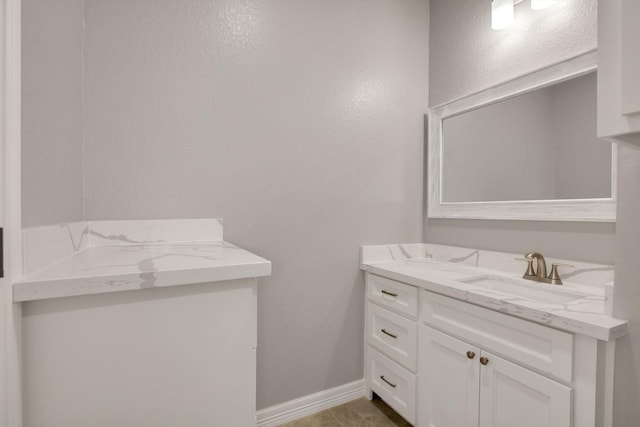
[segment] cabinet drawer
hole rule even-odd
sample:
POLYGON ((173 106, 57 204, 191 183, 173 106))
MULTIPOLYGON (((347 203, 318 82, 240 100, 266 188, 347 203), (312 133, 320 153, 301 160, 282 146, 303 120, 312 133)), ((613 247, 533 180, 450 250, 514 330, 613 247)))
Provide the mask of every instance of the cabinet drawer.
POLYGON ((367 276, 367 293, 368 299, 396 311, 411 317, 417 318, 418 299, 418 288, 413 286, 368 273, 367 276))
POLYGON ((416 376, 412 374, 382 354, 373 349, 368 346, 366 360, 366 373, 369 379, 369 387, 377 394, 390 406, 410 423, 415 425, 416 399, 416 376))
POLYGON ((520 363, 568 382, 572 380, 573 335, 470 304, 423 290, 422 301, 422 319, 425 323, 457 336, 486 349, 498 353, 520 363))
POLYGON ((374 304, 369 302, 367 309, 367 342, 381 352, 412 371, 416 372, 417 350, 417 323, 374 304))

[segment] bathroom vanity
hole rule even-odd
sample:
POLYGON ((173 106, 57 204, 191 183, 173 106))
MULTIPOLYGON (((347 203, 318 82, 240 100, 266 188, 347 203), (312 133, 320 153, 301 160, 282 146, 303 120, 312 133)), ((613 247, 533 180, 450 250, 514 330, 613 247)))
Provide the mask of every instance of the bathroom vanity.
POLYGON ((141 221, 103 221, 39 227, 24 230, 25 277, 14 285, 14 301, 22 303, 24 425, 36 427, 191 426, 255 426, 256 349, 257 345, 257 278, 271 274, 270 262, 223 240, 221 221, 216 219, 141 221))
POLYGON ((516 255, 428 244, 362 246, 361 267, 366 273, 365 381, 368 395, 374 392, 411 423, 419 427, 474 426, 488 427, 537 426, 562 427, 581 426, 611 426, 612 420, 613 366, 616 339, 626 334, 627 322, 608 315, 613 274, 612 266, 577 263, 563 270, 566 284, 559 286, 522 280, 526 264, 513 260, 516 255))
MULTIPOLYGON (((422 427, 470 426, 493 427, 531 426, 578 427, 612 426, 615 340, 627 333, 627 322, 611 317, 614 267, 561 260, 549 261, 550 276, 541 262, 538 267, 539 277, 521 255, 425 244, 366 247, 362 249, 361 267, 366 271, 367 294, 366 369, 367 390, 377 393, 414 425, 422 427), (558 283, 556 264, 574 264, 560 268, 563 286, 524 280, 523 276, 558 283)), ((427 218, 549 221, 614 222, 616 218, 616 185, 617 149, 601 143, 594 120, 602 118, 596 107, 613 100, 601 98, 603 81, 615 81, 609 61, 601 61, 616 52, 600 44, 601 52, 592 51, 429 109, 428 180, 427 218)), ((605 7, 605 22, 620 4, 605 7)))

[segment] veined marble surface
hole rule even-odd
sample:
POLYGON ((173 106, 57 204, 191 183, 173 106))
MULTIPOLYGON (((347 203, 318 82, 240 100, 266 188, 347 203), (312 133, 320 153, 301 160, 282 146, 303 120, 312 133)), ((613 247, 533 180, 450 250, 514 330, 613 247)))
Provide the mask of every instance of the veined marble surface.
MULTIPOLYGON (((607 341, 626 335, 628 326, 626 321, 611 317, 606 310, 609 305, 611 282, 613 278, 613 266, 571 262, 575 267, 560 272, 565 284, 554 289, 560 292, 575 293, 581 297, 567 303, 549 303, 489 290, 459 280, 490 274, 513 278, 520 278, 526 269, 526 263, 513 260, 520 255, 429 244, 362 246, 361 251, 361 268, 369 272, 413 285, 434 292, 573 333, 577 333, 607 341)), ((531 286, 553 286, 532 281, 531 286)), ((548 265, 557 262, 562 260, 547 259, 548 265)))
POLYGON ((67 223, 27 228, 23 229, 23 276, 27 277, 56 263, 63 259, 89 247, 176 242, 223 241, 223 226, 222 219, 209 219, 136 220, 120 221, 96 221, 67 223))
POLYGON ((156 220, 105 221, 89 221, 89 234, 90 246, 104 246, 177 242, 223 241, 223 224, 222 219, 190 219, 156 220))
MULTIPOLYGON (((526 271, 527 264, 524 260, 524 254, 517 254, 474 249, 426 243, 413 243, 409 244, 401 244, 366 246, 361 247, 361 265, 407 259, 425 259, 496 270, 521 275, 526 271)), ((587 263, 554 258, 545 258, 550 272, 552 263, 573 265, 570 267, 559 267, 559 271, 563 281, 602 288, 614 281, 614 267, 610 265, 587 263)))
POLYGON ((197 220, 137 221, 112 221, 66 224, 25 230, 24 278, 14 284, 13 295, 16 302, 51 298, 180 285, 265 276, 271 274, 271 262, 222 240, 222 222, 218 219, 197 220))
POLYGON ((71 255, 88 247, 88 238, 89 224, 86 222, 77 222, 47 226, 27 228, 23 230, 23 276, 29 276, 71 255))

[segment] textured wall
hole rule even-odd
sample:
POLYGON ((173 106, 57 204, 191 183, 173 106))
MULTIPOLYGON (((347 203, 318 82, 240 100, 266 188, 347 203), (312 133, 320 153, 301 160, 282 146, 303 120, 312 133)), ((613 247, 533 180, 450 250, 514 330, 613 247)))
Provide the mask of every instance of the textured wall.
POLYGON ((617 341, 616 354, 614 404, 614 427, 636 427, 640 418, 640 349, 640 287, 638 281, 640 277, 640 201, 638 189, 640 182, 640 149, 619 145, 618 174, 617 232, 616 236, 615 259, 614 316, 629 320, 629 334, 617 341))
POLYGON ((443 133, 445 140, 443 147, 443 187, 442 200, 448 202, 520 200, 534 199, 552 199, 555 195, 554 153, 555 149, 551 125, 553 121, 553 88, 548 88, 529 93, 443 120, 443 133))
POLYGON ((491 29, 490 2, 461 0, 433 0, 431 4, 430 51, 430 81, 429 104, 434 106, 481 90, 594 49, 597 45, 597 0, 564 0, 554 7, 539 11, 532 11, 528 0, 516 6, 514 25, 498 32, 491 29))
POLYGON ((225 238, 273 261, 273 276, 259 282, 258 405, 259 409, 362 378, 364 284, 358 268, 358 249, 361 244, 420 241, 422 237, 423 117, 427 107, 428 77, 428 1, 408 0, 297 1, 195 0, 87 0, 85 52, 85 208, 87 220, 114 219, 204 217, 225 218, 225 238))
POLYGON ((82 219, 82 55, 83 33, 83 0, 22 0, 22 215, 23 227, 73 221, 82 219))
MULTIPOLYGON (((489 2, 457 0, 432 0, 430 4, 430 37, 429 104, 433 106, 464 96, 596 48, 597 44, 597 15, 596 0, 567 0, 551 8, 538 12, 531 11, 527 1, 517 5, 514 25, 507 30, 491 31, 489 2)), ((425 242, 483 248, 493 250, 521 253, 537 250, 554 257, 611 264, 613 260, 615 224, 565 223, 516 221, 431 220, 425 218, 425 242)))
POLYGON ((597 77, 595 72, 591 74, 567 81, 555 86, 555 100, 553 115, 558 118, 554 123, 554 131, 556 143, 555 174, 557 179, 556 196, 560 198, 570 197, 574 198, 611 197, 611 159, 612 155, 611 144, 605 143, 596 137, 597 133, 596 125, 597 121, 597 77))

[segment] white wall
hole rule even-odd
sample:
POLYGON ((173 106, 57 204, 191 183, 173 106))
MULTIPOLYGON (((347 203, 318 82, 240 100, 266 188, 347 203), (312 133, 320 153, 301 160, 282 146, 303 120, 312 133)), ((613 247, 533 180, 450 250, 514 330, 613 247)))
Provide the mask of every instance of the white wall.
POLYGON ((195 0, 87 0, 85 6, 85 211, 87 220, 114 219, 204 217, 224 217, 226 239, 273 261, 273 277, 259 281, 258 409, 362 378, 364 283, 358 264, 359 245, 422 240, 423 115, 427 109, 428 77, 428 1, 408 0, 295 1, 195 0))
POLYGON ((75 221, 82 218, 82 57, 83 31, 83 0, 22 0, 22 216, 23 226, 31 226, 75 221))
MULTIPOLYGON (((464 96, 596 48, 597 44, 597 19, 596 0, 567 0, 556 6, 542 11, 530 11, 528 0, 516 6, 516 20, 511 28, 499 31, 491 31, 489 2, 457 0, 432 0, 430 4, 430 41, 429 104, 433 106, 464 96)), ((472 247, 519 253, 537 250, 547 255, 563 258, 611 264, 613 260, 615 224, 565 223, 519 221, 431 220, 425 217, 424 238, 426 242, 472 247)))

